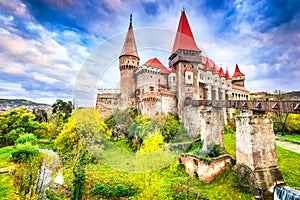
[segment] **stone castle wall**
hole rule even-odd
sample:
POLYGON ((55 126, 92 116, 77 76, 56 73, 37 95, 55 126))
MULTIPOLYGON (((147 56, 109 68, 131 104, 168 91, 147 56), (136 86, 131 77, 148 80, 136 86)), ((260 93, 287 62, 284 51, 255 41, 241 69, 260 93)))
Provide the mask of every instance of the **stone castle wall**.
POLYGON ((119 107, 120 103, 119 101, 120 95, 119 93, 110 92, 109 94, 107 90, 107 93, 98 93, 97 95, 96 108, 99 112, 100 116, 100 119, 103 119, 113 114, 114 110, 119 107))
POLYGON ((192 155, 186 154, 180 157, 181 164, 182 163, 185 167, 185 169, 188 174, 192 176, 196 174, 197 174, 200 180, 209 183, 216 177, 231 166, 231 159, 229 155, 223 155, 213 159, 212 160, 209 164, 206 162, 201 160, 197 157, 192 155))

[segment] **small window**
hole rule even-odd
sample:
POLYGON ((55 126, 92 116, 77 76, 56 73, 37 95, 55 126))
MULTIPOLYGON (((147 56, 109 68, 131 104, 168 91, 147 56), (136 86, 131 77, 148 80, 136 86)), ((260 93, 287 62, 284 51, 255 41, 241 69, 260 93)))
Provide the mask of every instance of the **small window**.
POLYGON ((173 77, 173 81, 175 81, 175 77, 173 77))
POLYGON ((191 75, 188 75, 188 80, 191 80, 191 75))
POLYGON ((150 86, 149 90, 150 88, 150 91, 154 91, 154 87, 150 86))
POLYGON ((184 65, 184 68, 186 68, 186 65, 184 65))
POLYGON ((158 79, 158 83, 160 83, 160 79, 158 79))
POLYGON ((129 60, 127 62, 129 65, 129 60))

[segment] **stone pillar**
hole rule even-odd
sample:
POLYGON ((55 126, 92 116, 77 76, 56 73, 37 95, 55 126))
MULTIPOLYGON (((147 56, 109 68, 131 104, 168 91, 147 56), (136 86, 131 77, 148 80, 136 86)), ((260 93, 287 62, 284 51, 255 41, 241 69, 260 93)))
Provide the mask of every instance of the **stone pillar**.
POLYGON ((262 112, 253 113, 253 111, 245 110, 241 110, 241 115, 236 117, 236 172, 240 179, 241 184, 247 187, 250 191, 264 199, 272 199, 274 186, 279 183, 283 183, 283 179, 277 164, 276 144, 272 121, 269 116, 262 112))
POLYGON ((202 122, 201 131, 200 129, 201 135, 201 140, 203 141, 202 150, 207 150, 207 146, 210 144, 214 143, 215 144, 220 144, 223 148, 224 144, 224 112, 222 108, 218 108, 210 107, 209 110, 201 111, 200 112, 200 118, 202 118, 205 123, 203 124, 202 122))

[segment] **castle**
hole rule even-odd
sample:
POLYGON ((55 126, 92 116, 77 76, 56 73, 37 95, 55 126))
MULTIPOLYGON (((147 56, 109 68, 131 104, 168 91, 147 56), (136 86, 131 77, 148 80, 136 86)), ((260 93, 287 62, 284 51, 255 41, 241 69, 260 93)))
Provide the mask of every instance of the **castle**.
POLYGON ((185 100, 249 100, 249 92, 245 87, 245 74, 242 73, 237 64, 234 73, 231 77, 226 69, 226 74, 213 60, 204 55, 201 49, 197 46, 187 18, 185 12, 186 11, 182 11, 172 51, 169 57, 169 68, 165 67, 157 58, 153 58, 141 65, 135 41, 131 14, 129 26, 122 51, 119 57, 120 83, 120 90, 112 89, 99 89, 97 96, 96 107, 99 111, 102 119, 113 113, 114 109, 118 108, 122 110, 130 106, 134 106, 144 114, 149 115, 161 114, 171 112, 177 112, 181 117, 183 110, 185 100))

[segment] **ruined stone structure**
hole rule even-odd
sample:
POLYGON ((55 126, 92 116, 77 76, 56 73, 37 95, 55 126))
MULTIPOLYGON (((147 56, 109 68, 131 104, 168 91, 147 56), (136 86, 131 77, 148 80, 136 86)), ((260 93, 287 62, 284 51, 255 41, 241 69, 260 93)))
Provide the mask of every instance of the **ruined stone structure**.
POLYGON ((211 159, 213 160, 209 163, 206 162, 208 161, 204 161, 193 155, 186 154, 180 157, 181 164, 182 163, 185 167, 185 169, 188 174, 192 176, 196 174, 197 174, 200 180, 209 183, 216 177, 220 174, 225 170, 231 167, 231 157, 228 155, 222 155, 218 157, 211 159))
MULTIPOLYGON (((140 60, 134 35, 131 16, 128 30, 122 51, 119 58, 120 80, 120 94, 114 93, 110 95, 107 89, 104 93, 101 89, 97 96, 96 108, 100 111, 101 118, 107 117, 114 110, 110 108, 124 109, 129 106, 134 106, 144 114, 150 115, 161 114, 171 112, 176 112, 183 118, 184 106, 184 101, 188 99, 193 100, 221 100, 232 99, 247 100, 249 93, 244 84, 245 76, 236 64, 235 72, 231 78, 227 69, 225 74, 222 68, 218 67, 214 61, 203 54, 203 50, 198 47, 196 43, 184 10, 181 15, 173 47, 169 59, 169 68, 165 67, 156 57, 149 60, 144 64, 140 65, 140 60), (109 105, 113 101, 113 106, 109 105)), ((221 118, 226 119, 226 116, 221 118)), ((225 110, 223 110, 225 116, 225 110)))
POLYGON ((257 195, 262 197, 262 199, 273 199, 273 193, 275 185, 279 184, 284 182, 280 171, 277 164, 277 160, 275 135, 273 131, 273 123, 269 116, 262 112, 253 114, 253 111, 247 110, 242 110, 240 115, 236 119, 236 172, 240 179, 241 184, 248 188, 252 192, 257 195))

